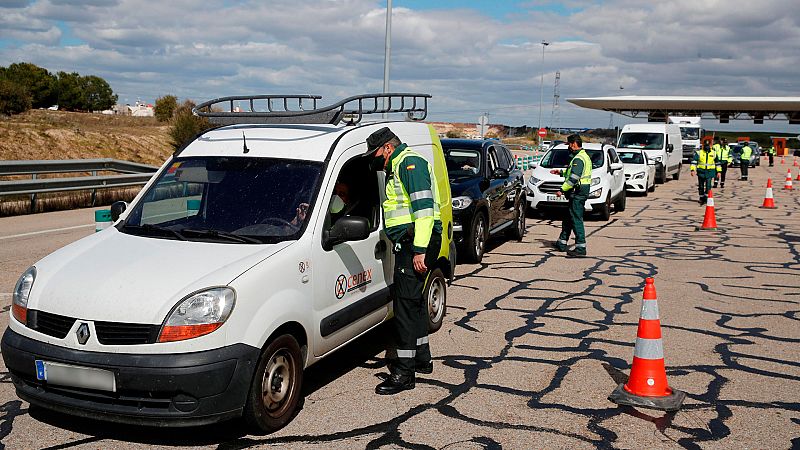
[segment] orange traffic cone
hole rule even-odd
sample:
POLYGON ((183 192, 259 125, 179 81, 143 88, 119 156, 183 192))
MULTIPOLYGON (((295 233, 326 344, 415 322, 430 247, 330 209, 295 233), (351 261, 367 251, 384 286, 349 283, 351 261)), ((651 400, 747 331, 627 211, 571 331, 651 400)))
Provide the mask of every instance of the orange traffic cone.
POLYGON ((713 196, 713 192, 710 190, 708 194, 704 219, 703 223, 701 227, 697 227, 697 230, 707 230, 712 231, 717 230, 717 226, 715 216, 714 201, 713 196))
POLYGON ((771 178, 768 178, 765 197, 761 208, 773 209, 777 208, 774 202, 772 185, 771 178))
POLYGON ((681 406, 686 396, 684 392, 671 389, 668 385, 666 377, 660 321, 655 287, 653 278, 647 278, 644 291, 642 307, 639 322, 632 366, 627 383, 618 385, 608 399, 617 404, 649 408, 670 411, 677 411, 681 406))
POLYGON ((796 181, 800 181, 800 170, 798 170, 798 174, 796 179, 794 180, 796 181))
POLYGON ((793 165, 794 167, 798 167, 799 166, 797 160, 796 156, 795 158, 794 156, 793 165))
POLYGON ((791 169, 787 170, 787 174, 784 187, 782 188, 785 190, 793 190, 792 184, 792 180, 791 169))
POLYGON ((781 161, 781 165, 784 165, 785 163, 785 157, 782 156, 781 161))

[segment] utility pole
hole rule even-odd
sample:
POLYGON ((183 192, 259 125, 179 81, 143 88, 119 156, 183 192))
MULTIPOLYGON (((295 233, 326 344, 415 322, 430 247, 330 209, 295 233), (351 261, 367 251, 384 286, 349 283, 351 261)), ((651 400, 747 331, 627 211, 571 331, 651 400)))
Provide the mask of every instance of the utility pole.
POLYGON ((558 129, 560 118, 559 100, 560 98, 560 70, 555 73, 554 89, 553 102, 553 106, 551 111, 551 115, 550 126, 551 130, 555 128, 558 129))
MULTIPOLYGON (((385 94, 389 92, 389 79, 391 55, 391 27, 392 5, 392 0, 387 0, 386 24, 385 39, 385 53, 384 70, 383 93, 385 94)), ((382 119, 387 119, 389 114, 384 112, 382 115, 382 119)), ((383 100, 383 107, 385 108, 387 104, 386 97, 383 100)))
POLYGON ((543 83, 544 67, 544 63, 545 47, 551 44, 543 40, 541 41, 542 47, 542 58, 541 62, 542 66, 541 69, 540 90, 539 113, 538 125, 537 130, 542 128, 541 127, 542 104, 543 98, 543 83))

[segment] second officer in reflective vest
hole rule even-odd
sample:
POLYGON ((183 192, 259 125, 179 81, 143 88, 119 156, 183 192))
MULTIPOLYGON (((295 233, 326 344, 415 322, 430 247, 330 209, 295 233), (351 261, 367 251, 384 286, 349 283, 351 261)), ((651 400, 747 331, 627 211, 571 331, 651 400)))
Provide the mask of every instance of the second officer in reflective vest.
POLYGON ((710 148, 709 142, 703 142, 703 148, 694 154, 691 163, 690 170, 692 177, 697 173, 698 180, 699 204, 706 204, 708 193, 711 189, 713 179, 719 179, 721 170, 721 166, 716 156, 716 152, 710 148))
POLYGON ((586 238, 583 219, 585 204, 590 191, 592 165, 590 157, 582 148, 582 139, 578 134, 568 135, 568 147, 573 156, 566 170, 550 170, 553 174, 563 175, 565 180, 559 192, 555 192, 558 197, 565 195, 569 201, 568 208, 568 214, 562 222, 562 230, 555 245, 556 249, 560 251, 566 251, 568 257, 585 257, 587 253, 586 238), (575 237, 575 249, 567 251, 568 243, 570 236, 574 231, 575 237))
POLYGON ((728 165, 732 160, 730 149, 725 138, 721 138, 721 144, 719 137, 714 137, 715 144, 711 147, 715 154, 716 160, 719 164, 721 168, 720 174, 721 176, 713 179, 713 187, 716 188, 719 182, 720 187, 724 188, 726 179, 728 165))
POLYGON ((388 127, 384 127, 367 137, 368 151, 372 153, 371 168, 375 170, 384 170, 386 174, 386 199, 383 204, 385 232, 394 245, 395 261, 393 284, 394 336, 397 358, 390 362, 390 376, 376 387, 376 393, 388 396, 415 387, 415 372, 432 373, 433 367, 428 339, 428 309, 423 294, 426 277, 436 260, 441 246, 442 226, 440 216, 441 198, 438 191, 434 171, 427 160, 407 147, 388 127))
POLYGON ((752 148, 746 143, 744 143, 741 152, 740 158, 741 176, 740 180, 744 181, 748 181, 748 174, 751 156, 752 156, 752 148))

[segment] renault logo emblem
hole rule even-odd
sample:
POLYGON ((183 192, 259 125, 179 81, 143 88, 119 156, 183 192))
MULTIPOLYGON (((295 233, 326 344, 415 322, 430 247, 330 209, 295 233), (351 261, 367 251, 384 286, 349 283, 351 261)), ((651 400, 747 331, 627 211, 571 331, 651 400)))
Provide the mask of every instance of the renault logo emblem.
POLYGON ((76 332, 77 339, 80 344, 83 345, 89 340, 90 334, 89 328, 87 323, 81 323, 76 332))

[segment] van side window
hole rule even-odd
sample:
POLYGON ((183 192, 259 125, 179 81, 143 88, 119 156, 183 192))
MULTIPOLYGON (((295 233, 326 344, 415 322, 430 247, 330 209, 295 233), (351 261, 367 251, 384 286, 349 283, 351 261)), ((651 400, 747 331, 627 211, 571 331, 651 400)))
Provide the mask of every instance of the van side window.
POLYGON ((380 222, 380 198, 379 194, 382 187, 378 180, 377 172, 369 169, 369 157, 359 156, 351 159, 345 163, 336 179, 331 197, 327 204, 327 210, 324 227, 329 228, 340 218, 346 216, 356 216, 366 218, 372 231, 376 231, 380 222))

